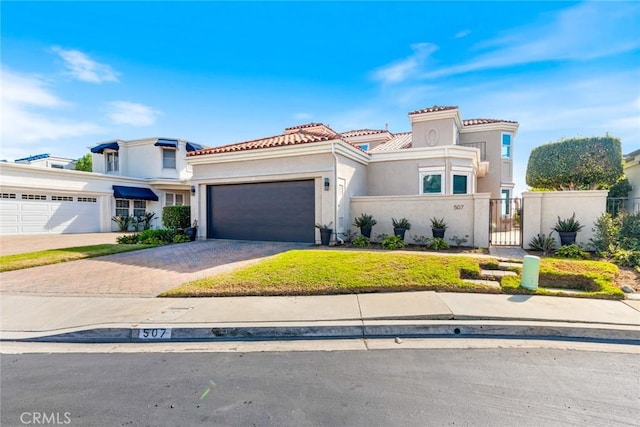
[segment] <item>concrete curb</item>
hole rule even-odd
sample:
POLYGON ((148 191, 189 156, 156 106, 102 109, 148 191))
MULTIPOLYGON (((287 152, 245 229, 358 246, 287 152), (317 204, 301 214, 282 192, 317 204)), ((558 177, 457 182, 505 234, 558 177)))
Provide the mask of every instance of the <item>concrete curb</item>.
POLYGON ((164 324, 104 325, 94 327, 32 333, 16 332, 3 332, 0 341, 80 343, 135 343, 208 341, 206 342, 344 339, 413 338, 484 338, 558 340, 580 341, 640 345, 640 330, 635 326, 552 322, 482 321, 353 321, 349 322, 310 322, 293 324, 282 322, 243 324, 190 324, 168 325, 164 324))

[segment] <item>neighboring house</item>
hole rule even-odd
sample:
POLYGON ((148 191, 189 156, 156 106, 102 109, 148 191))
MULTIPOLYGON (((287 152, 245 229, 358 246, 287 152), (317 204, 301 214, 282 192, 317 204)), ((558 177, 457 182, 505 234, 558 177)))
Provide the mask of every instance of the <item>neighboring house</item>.
POLYGON ((26 164, 41 167, 57 169, 64 169, 75 170, 76 164, 76 160, 67 158, 51 156, 50 154, 39 154, 15 160, 15 163, 22 164, 26 164))
POLYGON ((513 188, 513 145, 518 126, 517 122, 492 119, 462 120, 458 107, 434 107, 409 113, 411 132, 393 133, 388 130, 365 129, 339 133, 319 122, 288 128, 280 135, 187 153, 187 162, 194 168, 191 182, 196 189, 192 205, 192 218, 199 219, 199 237, 316 242, 318 236, 313 224, 332 222, 337 233, 344 233, 351 228, 352 217, 361 212, 350 212, 350 199, 360 196, 409 196, 436 197, 489 193, 491 198, 511 198, 513 188))
POLYGON ((625 163, 624 164, 624 172, 632 187, 631 191, 628 196, 632 200, 632 204, 631 208, 636 211, 640 211, 640 149, 639 149, 624 156, 625 163))
MULTIPOLYGON (((110 219, 116 215, 142 216, 146 212, 155 212, 160 219, 163 205, 188 205, 190 201, 190 168, 185 162, 186 153, 204 147, 179 139, 155 138, 128 141, 120 140, 99 144, 91 148, 94 173, 46 167, 33 167, 37 161, 55 157, 29 160, 22 159, 20 163, 0 163, 0 214, 1 234, 107 232, 117 230, 117 225, 110 219)), ((159 218, 154 225, 160 226, 159 218)))

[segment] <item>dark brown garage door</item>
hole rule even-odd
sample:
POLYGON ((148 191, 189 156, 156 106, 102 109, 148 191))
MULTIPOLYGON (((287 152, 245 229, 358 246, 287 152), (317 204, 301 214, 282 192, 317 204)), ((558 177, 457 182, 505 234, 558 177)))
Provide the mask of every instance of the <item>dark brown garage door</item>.
POLYGON ((207 238, 304 242, 314 243, 315 239, 314 221, 315 217, 314 180, 296 181, 207 186, 207 238))

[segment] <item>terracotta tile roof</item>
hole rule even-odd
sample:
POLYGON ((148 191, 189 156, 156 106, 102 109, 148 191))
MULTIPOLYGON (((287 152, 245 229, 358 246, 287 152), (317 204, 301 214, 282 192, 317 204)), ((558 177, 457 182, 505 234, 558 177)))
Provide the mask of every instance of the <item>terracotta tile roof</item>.
POLYGON ((396 133, 394 138, 375 147, 369 152, 381 152, 400 149, 410 148, 412 143, 412 132, 396 133))
POLYGON ((419 114, 426 113, 436 112, 450 110, 458 109, 458 106, 432 106, 434 107, 430 107, 423 109, 414 111, 409 113, 409 115, 419 114))
POLYGON ((518 123, 517 121, 513 121, 497 119, 486 119, 480 118, 478 119, 473 119, 463 120, 463 125, 465 126, 469 126, 485 124, 498 123, 518 123))
POLYGON ((300 129, 295 132, 252 140, 243 142, 205 149, 187 153, 187 156, 191 156, 213 154, 235 152, 277 147, 297 145, 331 140, 340 139, 339 134, 322 131, 318 132, 300 129))
POLYGON ((370 135, 382 133, 386 132, 392 135, 394 134, 387 130, 365 129, 360 129, 358 130, 353 130, 341 133, 341 136, 346 138, 351 137, 370 135))

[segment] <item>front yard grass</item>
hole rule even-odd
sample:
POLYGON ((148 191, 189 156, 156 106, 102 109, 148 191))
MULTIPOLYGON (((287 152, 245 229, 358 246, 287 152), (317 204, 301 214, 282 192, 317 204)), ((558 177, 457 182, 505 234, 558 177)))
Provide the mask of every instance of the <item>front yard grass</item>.
POLYGON ((161 296, 224 296, 257 295, 310 295, 427 290, 477 292, 491 292, 491 288, 463 282, 462 275, 476 278, 480 271, 478 263, 474 258, 458 256, 433 256, 362 251, 294 250, 273 257, 253 266, 187 283, 179 287, 161 294, 161 296))
MULTIPOLYGON (((463 279, 480 279, 481 266, 497 265, 497 260, 467 256, 455 256, 368 251, 294 250, 270 258, 252 266, 190 282, 163 293, 160 297, 250 296, 275 296, 312 295, 435 290, 445 292, 514 293, 544 295, 563 295, 557 291, 549 291, 541 287, 534 293, 519 287, 520 277, 504 277, 500 288, 466 282, 463 279)), ((590 292, 579 295, 595 298, 621 299, 625 296, 613 283, 617 270, 617 266, 603 262, 544 259, 542 263, 540 285, 552 283, 554 288, 566 287, 583 289, 590 292)))
POLYGON ((97 245, 65 248, 10 255, 0 256, 0 272, 10 271, 76 260, 120 253, 133 251, 153 247, 155 245, 146 245, 103 244, 97 245))

